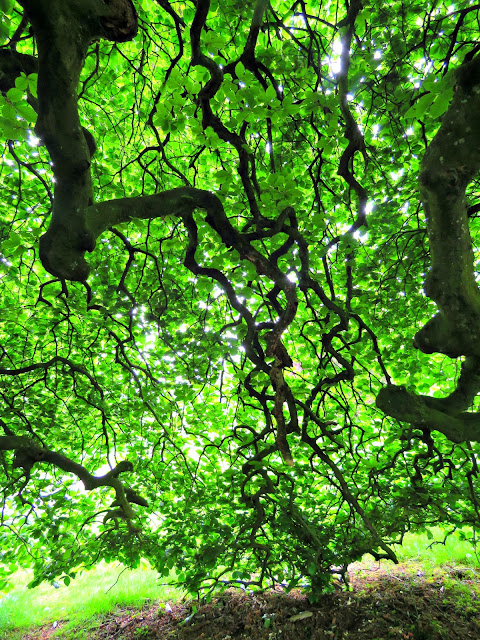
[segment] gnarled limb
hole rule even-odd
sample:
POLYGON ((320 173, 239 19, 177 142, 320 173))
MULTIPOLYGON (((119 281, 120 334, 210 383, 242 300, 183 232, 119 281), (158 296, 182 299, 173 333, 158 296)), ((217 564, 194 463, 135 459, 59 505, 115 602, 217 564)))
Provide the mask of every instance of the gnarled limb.
POLYGON ((472 413, 448 414, 432 405, 433 398, 426 396, 420 396, 409 392, 403 387, 393 385, 381 389, 376 399, 376 404, 384 413, 401 421, 407 422, 418 427, 441 432, 450 440, 457 443, 464 442, 468 440, 480 441, 480 413, 472 413))
POLYGON ((48 463, 66 472, 76 475, 82 482, 86 490, 90 491, 102 487, 110 487, 114 489, 116 500, 125 517, 129 520, 135 519, 137 515, 131 504, 138 504, 144 506, 148 506, 147 502, 133 490, 125 486, 119 477, 121 473, 133 471, 133 464, 128 461, 121 461, 118 465, 103 476, 94 476, 84 467, 63 454, 41 446, 31 439, 23 436, 7 435, 0 437, 0 451, 14 450, 16 454, 12 466, 23 468, 27 479, 33 466, 40 463, 48 463))
POLYGON ((135 36, 137 29, 137 16, 131 0, 112 0, 106 3, 101 0, 23 0, 19 3, 24 7, 34 32, 38 50, 38 117, 36 127, 37 134, 47 147, 52 160, 55 179, 54 205, 49 228, 40 241, 40 256, 43 264, 50 273, 59 277, 83 281, 88 276, 88 266, 82 256, 82 251, 94 249, 94 242, 85 225, 85 210, 92 201, 92 190, 90 170, 91 149, 88 145, 79 120, 77 100, 77 86, 88 47, 94 39, 105 38, 118 42, 129 40, 135 36))
POLYGON ((438 352, 453 357, 473 355, 480 356, 480 295, 473 268, 473 254, 465 196, 467 186, 480 169, 480 57, 460 67, 457 72, 454 98, 435 137, 429 146, 422 163, 420 179, 420 191, 426 215, 432 265, 425 284, 425 293, 438 304, 440 312, 425 325, 416 335, 415 344, 422 352, 429 353, 438 352))
POLYGON ((448 396, 444 398, 437 398, 410 393, 402 387, 391 385, 381 390, 376 399, 377 406, 386 414, 419 427, 441 432, 454 442, 463 442, 467 440, 480 441, 480 413, 466 413, 480 389, 480 358, 470 357, 463 362, 460 375, 455 390, 448 396))
POLYGON ((475 279, 474 258, 468 220, 468 209, 465 198, 467 186, 480 169, 480 57, 476 58, 458 68, 454 97, 440 128, 429 146, 422 162, 420 181, 420 192, 426 215, 432 265, 425 283, 425 293, 439 306, 439 311, 415 336, 414 345, 425 353, 442 353, 453 358, 467 355, 456 389, 447 397, 442 399, 412 394, 401 387, 390 386, 381 390, 377 398, 376 405, 388 415, 421 427, 440 431, 455 443, 470 440, 480 440, 480 414, 463 413, 472 403, 480 388, 480 293, 475 279))

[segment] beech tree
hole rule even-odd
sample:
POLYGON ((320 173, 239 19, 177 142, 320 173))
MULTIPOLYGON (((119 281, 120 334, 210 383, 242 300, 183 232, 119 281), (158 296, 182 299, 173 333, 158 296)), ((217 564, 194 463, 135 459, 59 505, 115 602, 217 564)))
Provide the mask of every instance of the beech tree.
POLYGON ((359 0, 186 0, 0 0, 0 130, 3 138, 0 282, 3 302, 0 329, 0 450, 3 504, 0 533, 3 581, 17 566, 34 566, 34 583, 61 577, 67 584, 77 571, 106 558, 135 566, 143 556, 165 577, 175 568, 177 580, 192 592, 232 584, 244 586, 309 583, 315 593, 364 553, 396 562, 394 547, 406 533, 440 523, 474 540, 480 517, 478 488, 480 359, 480 299, 475 242, 479 229, 480 109, 479 5, 467 2, 364 3, 359 0))

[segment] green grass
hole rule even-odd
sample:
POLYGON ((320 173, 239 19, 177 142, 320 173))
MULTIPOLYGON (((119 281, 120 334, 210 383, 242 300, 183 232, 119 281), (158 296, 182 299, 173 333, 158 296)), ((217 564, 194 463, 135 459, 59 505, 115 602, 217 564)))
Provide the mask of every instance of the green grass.
POLYGON ((430 566, 441 566, 453 564, 458 565, 464 565, 474 567, 480 567, 480 547, 476 552, 472 545, 468 542, 460 538, 460 532, 456 532, 447 538, 444 544, 445 534, 445 530, 438 527, 433 527, 429 530, 434 537, 429 537, 426 533, 406 534, 403 545, 394 547, 400 561, 415 561, 423 563, 430 566))
MULTIPOLYGON (((55 621, 69 620, 68 629, 83 621, 92 621, 99 615, 114 611, 117 607, 128 606, 141 607, 147 600, 157 600, 163 602, 179 600, 183 594, 177 590, 159 585, 157 575, 146 563, 136 570, 124 571, 122 566, 118 564, 102 564, 90 571, 85 572, 79 576, 67 587, 62 584, 58 589, 46 584, 33 589, 25 588, 31 577, 27 572, 19 572, 13 576, 14 589, 5 594, 0 594, 0 640, 12 640, 16 637, 11 630, 31 627, 44 624, 51 624, 55 621)), ((431 544, 436 541, 443 541, 445 534, 441 528, 432 528, 433 539, 425 534, 409 534, 405 536, 404 546, 395 548, 400 561, 416 561, 427 567, 453 565, 480 566, 480 559, 473 548, 468 542, 461 540, 457 532, 449 537, 444 544, 431 544)))
POLYGON ((13 577, 14 588, 6 594, 0 594, 0 638, 11 638, 7 629, 30 627, 67 619, 73 624, 109 612, 120 606, 140 606, 148 600, 176 601, 182 596, 181 592, 170 587, 165 587, 158 584, 158 575, 148 567, 146 563, 136 570, 122 572, 123 568, 119 563, 107 565, 102 563, 97 567, 80 575, 67 587, 63 584, 58 588, 45 584, 33 589, 25 588, 32 576, 26 572, 18 572, 13 577))

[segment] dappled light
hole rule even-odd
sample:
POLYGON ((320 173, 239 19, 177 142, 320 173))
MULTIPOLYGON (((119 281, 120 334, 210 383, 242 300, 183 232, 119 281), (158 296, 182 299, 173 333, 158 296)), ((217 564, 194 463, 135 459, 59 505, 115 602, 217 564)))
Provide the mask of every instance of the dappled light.
POLYGON ((135 568, 146 558, 160 577, 207 599, 222 589, 289 591, 305 587, 312 601, 346 583, 348 566, 366 555, 395 564, 405 534, 441 524, 475 543, 480 519, 478 468, 480 440, 480 296, 478 285, 480 130, 480 61, 478 39, 479 5, 393 1, 363 7, 361 2, 302 1, 2 0, 0 4, 0 107, 2 214, 0 221, 0 359, 1 587, 18 567, 33 568, 32 585, 56 581, 68 585, 82 569, 114 560, 135 568))

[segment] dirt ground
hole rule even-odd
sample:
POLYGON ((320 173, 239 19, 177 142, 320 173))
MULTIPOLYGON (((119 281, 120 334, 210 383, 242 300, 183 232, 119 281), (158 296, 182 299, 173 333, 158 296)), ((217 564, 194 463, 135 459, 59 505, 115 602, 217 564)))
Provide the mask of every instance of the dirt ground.
POLYGON ((226 592, 209 603, 201 605, 197 602, 146 604, 141 610, 119 609, 107 616, 67 631, 62 622, 55 630, 48 626, 16 637, 25 640, 87 639, 92 640, 276 640, 480 640, 480 574, 471 569, 457 567, 428 570, 411 563, 394 567, 390 565, 352 565, 350 572, 350 591, 336 590, 334 594, 324 595, 316 604, 310 604, 305 594, 296 591, 286 594, 282 591, 253 594, 236 590, 226 592))

